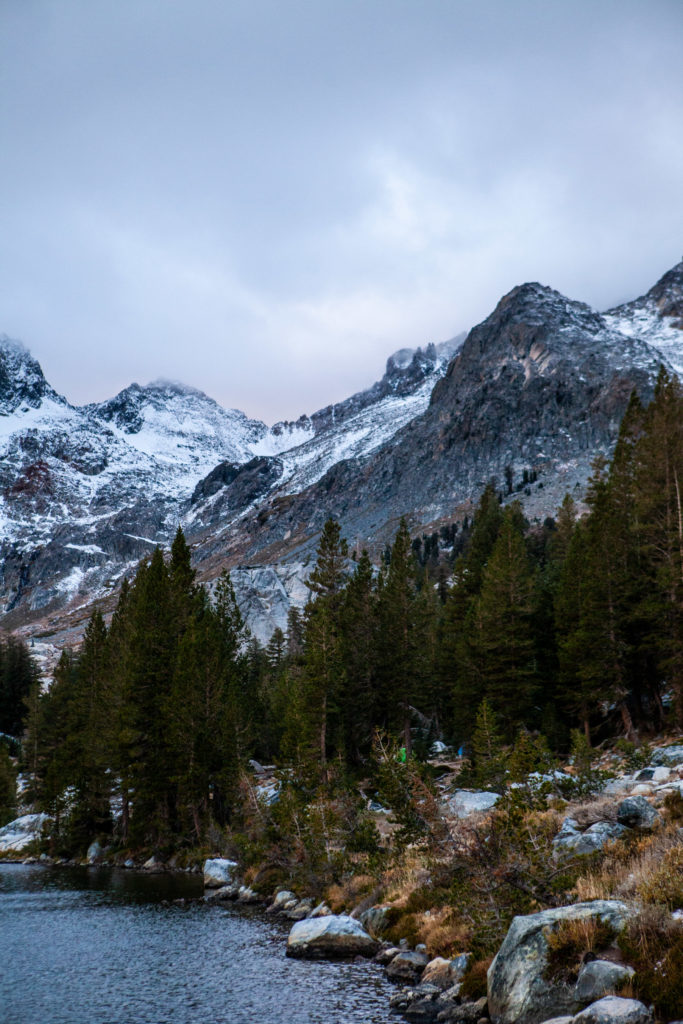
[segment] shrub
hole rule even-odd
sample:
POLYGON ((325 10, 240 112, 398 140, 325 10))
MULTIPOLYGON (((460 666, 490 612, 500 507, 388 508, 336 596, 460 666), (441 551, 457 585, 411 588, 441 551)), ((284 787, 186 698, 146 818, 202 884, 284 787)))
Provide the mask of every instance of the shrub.
POLYGON ((664 905, 672 911, 683 907, 683 846, 679 845, 665 851, 662 856, 658 866, 643 881, 638 889, 638 894, 645 903, 664 905))
POLYGON ((635 996, 647 1004, 653 1004, 658 1018, 668 1020, 680 1018, 683 1014, 683 923, 676 921, 662 908, 645 908, 627 927, 619 939, 619 946, 625 958, 636 970, 633 986, 635 996))
POLYGON ((460 991, 460 995, 466 999, 475 1000, 487 994, 487 973, 494 957, 487 957, 472 962, 464 975, 460 991))
POLYGON ((556 930, 546 932, 549 950, 546 976, 551 979, 568 983, 575 982, 587 953, 597 954, 603 952, 615 943, 616 933, 612 926, 600 920, 593 918, 580 919, 576 918, 562 921, 556 930))

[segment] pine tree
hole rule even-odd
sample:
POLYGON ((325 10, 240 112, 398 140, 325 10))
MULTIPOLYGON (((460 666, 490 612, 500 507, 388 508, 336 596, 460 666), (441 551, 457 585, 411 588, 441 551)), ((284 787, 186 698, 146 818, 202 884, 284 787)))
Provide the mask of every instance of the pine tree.
POLYGON ((481 676, 481 689, 497 712, 504 715, 508 734, 533 716, 534 700, 538 685, 537 665, 533 626, 533 619, 536 603, 536 580, 528 558, 521 530, 520 510, 514 504, 506 508, 498 536, 483 575, 470 642, 475 648, 481 676))
POLYGON ((391 557, 386 573, 379 581, 379 615, 380 631, 378 644, 379 648, 383 699, 387 724, 402 733, 406 756, 410 756, 412 748, 411 719, 412 713, 411 705, 418 690, 417 670, 419 640, 416 617, 415 567, 406 521, 402 519, 391 550, 391 557))
MULTIPOLYGON (((329 518, 324 526, 318 549, 316 565, 306 584, 314 596, 305 609, 305 621, 303 681, 310 739, 317 745, 322 782, 327 781, 328 744, 330 740, 330 720, 338 726, 339 701, 343 684, 343 663, 341 653, 340 632, 341 593, 345 582, 347 549, 339 524, 329 518)), ((339 743, 342 737, 338 733, 336 738, 339 743)))

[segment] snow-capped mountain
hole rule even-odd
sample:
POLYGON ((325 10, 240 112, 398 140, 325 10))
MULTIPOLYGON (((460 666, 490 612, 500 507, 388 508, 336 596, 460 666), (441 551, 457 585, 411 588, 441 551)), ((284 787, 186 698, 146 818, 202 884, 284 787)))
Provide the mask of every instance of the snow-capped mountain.
POLYGON ((606 323, 613 329, 630 338, 639 338, 647 342, 660 353, 679 376, 683 378, 683 260, 667 273, 642 297, 608 311, 604 316, 606 323))
POLYGON ((210 581, 225 567, 241 567, 235 579, 245 608, 271 626, 281 623, 289 600, 302 600, 304 578, 325 517, 337 515, 349 540, 377 551, 393 534, 402 514, 416 530, 463 516, 492 477, 523 500, 528 516, 552 516, 567 489, 580 498, 596 453, 610 454, 632 388, 648 400, 660 364, 683 371, 683 262, 668 272, 645 296, 603 314, 535 282, 512 289, 480 325, 441 348, 402 350, 390 357, 384 377, 367 390, 296 421, 271 427, 220 406, 201 392, 174 384, 132 385, 108 402, 76 409, 50 387, 37 364, 24 349, 3 339, 0 343, 0 599, 5 628, 37 621, 50 630, 84 617, 93 598, 112 593, 117 581, 157 544, 168 544, 178 522, 184 525, 201 579, 210 581))
POLYGON ((48 385, 40 366, 22 346, 3 337, 0 341, 0 606, 7 614, 16 609, 40 614, 74 600, 84 600, 132 568, 154 545, 167 543, 181 519, 189 529, 202 527, 193 507, 199 487, 202 498, 247 467, 260 482, 255 495, 244 497, 240 513, 267 487, 288 482, 291 490, 314 483, 344 453, 365 456, 426 407, 434 383, 443 372, 459 340, 389 358, 385 378, 366 391, 291 424, 278 424, 271 428, 235 410, 226 410, 202 392, 176 383, 158 381, 143 387, 135 383, 106 402, 75 408, 48 385), (266 465, 266 478, 257 469, 266 465))

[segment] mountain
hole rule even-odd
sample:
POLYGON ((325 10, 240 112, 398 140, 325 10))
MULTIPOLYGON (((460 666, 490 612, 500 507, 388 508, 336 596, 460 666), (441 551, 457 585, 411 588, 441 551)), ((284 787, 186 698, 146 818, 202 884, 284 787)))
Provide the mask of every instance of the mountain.
POLYGON ((596 453, 608 454, 616 438, 622 414, 634 387, 647 400, 663 357, 660 352, 641 338, 620 333, 600 314, 535 282, 511 290, 487 319, 470 332, 442 379, 434 386, 427 410, 409 421, 372 454, 338 460, 317 482, 294 495, 286 488, 272 488, 259 507, 237 516, 233 492, 239 485, 239 474, 212 498, 212 504, 196 512, 194 522, 201 520, 204 532, 198 539, 200 561, 219 555, 250 562, 307 556, 327 515, 339 517, 348 538, 376 550, 393 535, 400 517, 405 515, 414 528, 463 517, 491 478, 506 492, 506 470, 516 488, 526 475, 537 479, 521 493, 529 515, 552 515, 568 489, 581 494, 596 453))
POLYGON ((386 375, 370 389, 291 424, 281 423, 271 428, 235 410, 225 410, 204 393, 177 383, 158 381, 143 387, 135 383, 106 402, 76 408, 51 388, 36 362, 22 346, 4 337, 0 340, 0 610, 9 626, 87 605, 93 595, 106 591, 157 544, 167 544, 181 519, 199 524, 194 506, 239 476, 240 513, 277 482, 295 491, 314 482, 347 451, 362 457, 426 407, 435 380, 445 372, 449 357, 462 339, 416 351, 405 350, 388 360, 386 375))
POLYGON ((596 454, 610 455, 632 389, 648 400, 660 365, 683 371, 683 262, 667 273, 643 296, 602 314, 539 283, 527 283, 512 289, 481 324, 444 345, 399 351, 389 358, 383 378, 368 389, 296 421, 267 426, 234 410, 224 410, 200 391, 161 381, 142 387, 135 383, 105 403, 76 408, 53 390, 27 351, 3 338, 0 345, 0 604, 3 626, 50 632, 80 628, 93 599, 112 594, 117 581, 157 544, 167 545, 179 522, 189 538, 200 579, 209 582, 230 567, 243 608, 262 639, 285 620, 288 603, 305 599, 304 582, 325 517, 337 515, 352 546, 367 546, 376 556, 405 515, 413 531, 431 530, 469 515, 484 485, 495 479, 503 499, 520 498, 529 517, 541 519, 555 512, 566 490, 581 498, 596 454))

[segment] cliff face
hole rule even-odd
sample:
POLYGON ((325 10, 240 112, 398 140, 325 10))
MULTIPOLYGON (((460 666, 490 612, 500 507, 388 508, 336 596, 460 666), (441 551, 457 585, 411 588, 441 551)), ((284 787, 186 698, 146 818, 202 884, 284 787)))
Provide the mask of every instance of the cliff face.
MULTIPOLYGON (((315 484, 296 495, 272 494, 257 512, 217 535, 208 517, 204 519, 199 551, 216 554, 219 546, 242 557, 268 557, 296 546, 306 548, 328 515, 338 516, 349 539, 372 545, 389 537, 403 514, 416 526, 459 513, 494 478, 503 492, 520 484, 525 470, 537 480, 520 494, 531 515, 553 514, 567 489, 582 491, 595 454, 610 452, 632 389, 649 399, 662 355, 641 338, 620 333, 602 315, 539 284, 526 284, 513 290, 501 300, 492 314, 470 332, 442 379, 434 386, 427 410, 408 423, 372 455, 338 462, 315 484)), ((230 484, 225 489, 224 502, 230 501, 230 484)))

